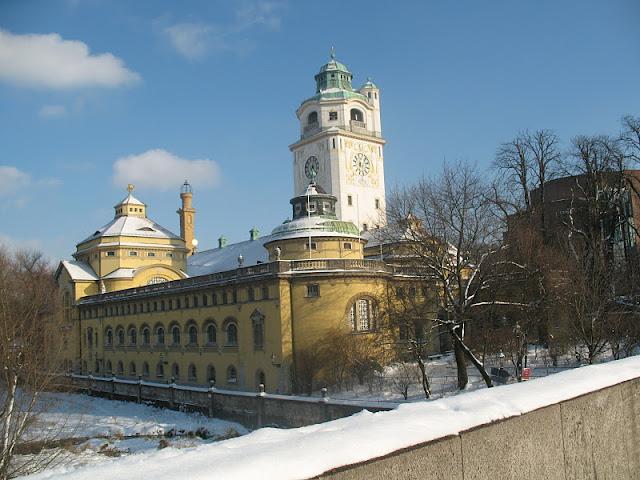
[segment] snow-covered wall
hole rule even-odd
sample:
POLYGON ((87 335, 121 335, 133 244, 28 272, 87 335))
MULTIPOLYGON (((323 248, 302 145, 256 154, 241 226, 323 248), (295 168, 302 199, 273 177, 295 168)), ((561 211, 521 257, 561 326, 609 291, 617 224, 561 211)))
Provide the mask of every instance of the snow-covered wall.
MULTIPOLYGON (((54 477, 66 480, 83 479, 95 480, 152 478, 156 480, 187 478, 194 480, 213 478, 236 479, 303 479, 319 476, 340 479, 392 479, 399 478, 484 480, 511 479, 637 479, 640 466, 640 356, 572 370, 524 383, 474 391, 440 400, 402 405, 394 410, 376 413, 365 412, 330 422, 287 430, 264 428, 241 437, 192 449, 178 450, 169 448, 140 457, 135 455, 94 466, 89 466, 54 477)), ((51 478, 44 474, 39 479, 51 478)))

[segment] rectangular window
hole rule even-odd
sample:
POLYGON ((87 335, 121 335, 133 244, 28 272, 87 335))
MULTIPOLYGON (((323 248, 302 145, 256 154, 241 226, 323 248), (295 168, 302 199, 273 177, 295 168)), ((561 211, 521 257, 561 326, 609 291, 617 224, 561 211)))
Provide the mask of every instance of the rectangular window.
POLYGON ((353 204, 353 199, 351 195, 348 195, 347 198, 347 202, 348 206, 352 206, 353 204))
POLYGON ((409 296, 411 297, 415 297, 416 295, 416 288, 414 287, 410 287, 409 290, 409 296))
POLYGON ((114 257, 115 255, 115 251, 107 251, 106 254, 106 256, 110 257, 114 257))
POLYGON ((136 251, 130 251, 129 254, 129 256, 138 256, 138 252, 136 251))
POLYGON ((338 115, 337 111, 330 111, 329 114, 329 120, 334 121, 338 119, 338 115))
POLYGON ((368 231, 368 224, 364 223, 363 224, 363 231, 368 231))
POLYGON ((228 302, 228 296, 226 291, 222 293, 222 304, 227 304, 228 302))
POLYGON ((347 250, 351 250, 352 248, 352 243, 348 242, 346 242, 343 244, 343 248, 347 250))
POLYGON ((198 307, 199 301, 198 297, 194 295, 193 300, 193 305, 194 307, 198 307))
POLYGON ((311 250, 317 250, 317 244, 314 242, 308 243, 310 242, 306 242, 305 245, 305 249, 309 249, 310 246, 311 250))
POLYGON ((169 252, 170 253, 166 253, 166 256, 170 258, 173 257, 173 253, 169 252))
POLYGON ((185 308, 189 308, 189 298, 187 297, 185 297, 185 308))
POLYGON ((307 206, 309 212, 312 213, 316 211, 316 203, 314 202, 309 202, 307 206))
POLYGON ((404 298, 405 294, 404 288, 400 287, 397 287, 396 290, 396 297, 399 298, 404 298))
POLYGON ((375 201, 375 209, 380 209, 380 200, 376 198, 375 201))
POLYGON ((169 300, 168 301, 168 309, 171 310, 173 309, 173 300, 171 299, 169 300))
POLYGON ((181 307, 181 301, 180 299, 176 299, 176 309, 180 309, 181 307))
POLYGON ((307 297, 319 297, 320 295, 320 289, 319 284, 308 284, 307 287, 307 297))
POLYGON ((150 257, 154 257, 157 255, 153 252, 148 252, 148 256, 150 257))
POLYGON ((163 311, 165 310, 165 301, 163 300, 161 300, 160 305, 160 310, 163 311))
POLYGON ((268 287, 264 286, 266 287, 262 287, 262 299, 265 300, 269 298, 269 291, 268 287))
POLYGON ((206 294, 203 294, 202 297, 202 302, 203 306, 207 306, 208 304, 208 298, 206 294))
POLYGON ((218 298, 216 293, 214 291, 212 294, 212 303, 213 305, 217 305, 218 301, 218 298))
POLYGON ((238 300, 237 290, 234 289, 232 292, 232 303, 235 304, 239 301, 238 300))
POLYGON ((255 300, 255 296, 254 289, 251 287, 249 287, 247 291, 248 301, 253 301, 255 300))

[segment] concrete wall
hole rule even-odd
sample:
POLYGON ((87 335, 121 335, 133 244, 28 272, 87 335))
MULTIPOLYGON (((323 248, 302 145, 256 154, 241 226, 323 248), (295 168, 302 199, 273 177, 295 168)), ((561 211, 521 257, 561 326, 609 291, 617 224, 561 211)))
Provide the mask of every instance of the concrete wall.
POLYGON ((525 479, 566 480, 640 479, 640 379, 635 379, 525 414, 465 431, 458 435, 419 445, 379 458, 327 472, 319 477, 339 480, 374 479, 469 480, 525 479))
POLYGON ((71 375, 72 384, 76 389, 94 395, 103 396, 114 399, 151 403, 167 408, 200 411, 210 416, 235 421, 253 429, 265 426, 273 426, 289 428, 298 427, 324 422, 352 415, 364 409, 374 412, 393 409, 391 404, 372 405, 355 402, 348 402, 317 398, 240 392, 171 385, 101 377, 92 377, 71 375))

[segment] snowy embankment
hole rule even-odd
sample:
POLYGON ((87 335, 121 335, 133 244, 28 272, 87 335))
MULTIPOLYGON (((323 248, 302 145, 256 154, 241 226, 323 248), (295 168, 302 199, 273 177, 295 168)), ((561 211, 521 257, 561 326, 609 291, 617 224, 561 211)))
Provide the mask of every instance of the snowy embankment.
POLYGON ((403 404, 397 410, 372 414, 367 412, 330 422, 289 430, 266 428, 255 431, 242 437, 188 449, 167 448, 149 453, 130 456, 76 469, 50 471, 30 478, 35 479, 92 480, 153 478, 157 480, 187 478, 192 480, 216 478, 304 479, 320 474, 330 469, 385 455, 400 449, 464 431, 477 426, 528 412, 632 379, 640 376, 640 356, 618 361, 575 369, 529 382, 475 391, 433 401, 403 404))

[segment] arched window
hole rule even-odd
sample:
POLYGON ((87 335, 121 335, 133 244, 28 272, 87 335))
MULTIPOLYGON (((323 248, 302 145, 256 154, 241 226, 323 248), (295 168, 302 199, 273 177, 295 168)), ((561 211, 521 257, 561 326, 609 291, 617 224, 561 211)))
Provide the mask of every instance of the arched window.
POLYGON ((217 333, 215 324, 209 324, 206 329, 206 340, 208 345, 215 345, 217 341, 217 333))
POLYGON ((214 366, 213 365, 209 365, 207 368, 207 381, 209 382, 213 381, 215 384, 216 378, 216 371, 214 366))
POLYGON ((314 111, 310 113, 309 114, 307 118, 307 125, 313 125, 318 123, 318 113, 315 111, 314 111))
POLYGON ((237 325, 234 323, 229 323, 226 327, 226 340, 225 345, 230 346, 238 346, 238 334, 237 325))
POLYGON ((227 379, 226 379, 228 384, 236 384, 237 382, 237 372, 236 368, 232 365, 228 367, 227 372, 227 379))
POLYGON ((371 299, 365 298, 361 298, 354 302, 348 312, 347 319, 350 327, 352 331, 370 331, 376 329, 375 304, 371 299))
POLYGON ((166 282, 168 281, 166 278, 158 276, 153 276, 147 283, 147 285, 152 285, 166 282))
POLYGON ((165 343, 165 331, 163 327, 159 325, 156 330, 156 341, 157 345, 164 345, 165 343))
POLYGON ((129 330, 129 343, 131 346, 135 346, 137 342, 137 332, 135 327, 130 327, 129 330))
POLYGON ((106 362, 106 364, 105 373, 110 374, 112 374, 113 373, 112 364, 110 360, 106 362))
POLYGON ((125 341, 125 333, 123 328, 121 327, 119 327, 116 332, 117 340, 118 345, 120 346, 124 345, 125 341))
POLYGON ((105 334, 105 345, 109 347, 111 347, 113 344, 113 331, 111 328, 107 328, 105 334))
POLYGON ((117 365, 117 374, 120 375, 124 374, 124 369, 123 362, 121 361, 119 361, 117 365))
POLYGON ((162 361, 159 361, 156 367, 156 376, 159 378, 163 378, 164 376, 164 365, 162 361))
POLYGON ((354 108, 353 107, 350 111, 350 119, 353 121, 364 122, 364 116, 361 110, 354 108))
POLYGON ((131 362, 129 366, 129 375, 134 376, 137 374, 136 368, 136 364, 133 362, 131 362))
POLYGON ((191 381, 196 381, 197 379, 197 372, 196 367, 194 364, 190 364, 188 368, 188 380, 191 381))
POLYGON ((260 311, 256 309, 250 316, 252 323, 253 336, 254 348, 258 349, 262 349, 264 346, 264 321, 265 317, 260 311))
POLYGON ((142 369, 142 374, 145 378, 149 377, 149 365, 146 361, 145 363, 144 361, 142 369))
POLYGON ((190 325, 188 329, 188 333, 189 345, 197 345, 198 341, 198 334, 197 327, 194 325, 190 325))
POLYGON ((265 373, 261 370, 256 371, 256 388, 259 388, 260 385, 263 385, 266 390, 266 377, 265 373))
POLYGON ((176 363, 175 362, 172 366, 172 377, 177 380, 180 376, 180 369, 178 364, 176 363))
POLYGON ((100 365, 98 360, 95 360, 95 373, 99 374, 100 372, 100 365))
POLYGON ((179 326, 175 325, 174 325, 171 330, 172 338, 172 344, 175 345, 180 345, 181 338, 180 335, 180 330, 179 326))
POLYGON ((142 343, 147 346, 150 345, 151 341, 150 337, 151 333, 149 327, 143 327, 142 332, 142 343))

